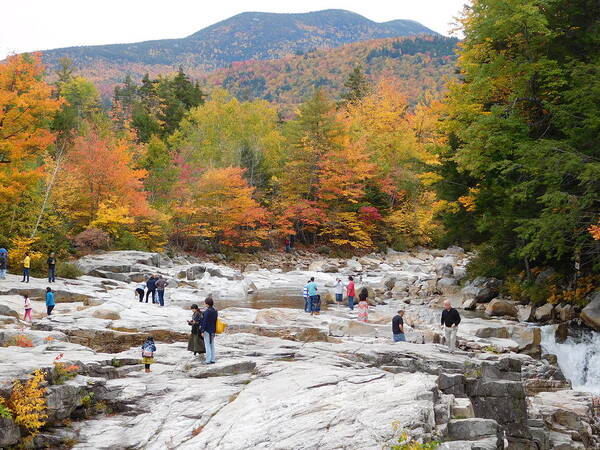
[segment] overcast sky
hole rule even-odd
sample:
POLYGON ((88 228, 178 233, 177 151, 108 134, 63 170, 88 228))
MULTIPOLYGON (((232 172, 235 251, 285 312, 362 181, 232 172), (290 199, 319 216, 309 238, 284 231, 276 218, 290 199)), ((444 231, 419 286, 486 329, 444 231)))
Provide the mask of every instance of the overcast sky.
POLYGON ((0 60, 8 54, 70 46, 133 42, 145 40, 184 37, 214 23, 245 11, 278 12, 304 12, 334 8, 350 10, 378 22, 396 19, 409 19, 417 21, 442 34, 449 34, 454 17, 458 14, 466 0, 297 0, 293 2, 278 0, 97 0, 9 0, 3 2, 0 18, 0 60))

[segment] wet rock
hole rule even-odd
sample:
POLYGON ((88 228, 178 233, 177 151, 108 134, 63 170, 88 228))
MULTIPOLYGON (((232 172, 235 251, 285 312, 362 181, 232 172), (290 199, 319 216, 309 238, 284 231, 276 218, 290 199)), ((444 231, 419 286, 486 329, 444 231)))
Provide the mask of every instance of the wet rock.
POLYGON ((542 306, 536 309, 534 315, 535 319, 540 322, 545 322, 551 320, 553 317, 553 305, 549 303, 547 303, 542 306))
POLYGON ((564 305, 559 305, 555 307, 555 311, 560 321, 565 322, 572 320, 576 316, 575 311, 572 305, 570 304, 566 304, 564 305))
POLYGON ((486 315, 491 316, 504 316, 517 317, 518 313, 518 310, 516 306, 513 302, 503 299, 497 298, 488 303, 485 311, 486 315))
POLYGON ((567 324, 566 323, 562 323, 557 326, 557 327, 555 331, 555 339, 557 343, 561 343, 565 342, 568 337, 569 333, 569 328, 567 324))
POLYGON ((580 317, 585 324, 589 327, 595 330, 600 332, 600 292, 597 292, 592 295, 590 302, 580 313, 580 317))

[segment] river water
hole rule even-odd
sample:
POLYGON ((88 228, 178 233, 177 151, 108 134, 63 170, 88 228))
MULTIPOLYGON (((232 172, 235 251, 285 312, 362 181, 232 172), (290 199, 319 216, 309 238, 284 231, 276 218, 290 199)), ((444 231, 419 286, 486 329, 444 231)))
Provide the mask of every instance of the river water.
POLYGON ((574 390, 578 390, 600 394, 600 333, 587 329, 574 328, 570 331, 571 335, 562 343, 557 343, 555 337, 556 325, 541 326, 542 336, 542 348, 548 353, 555 354, 558 359, 558 363, 565 376, 572 382, 574 390))

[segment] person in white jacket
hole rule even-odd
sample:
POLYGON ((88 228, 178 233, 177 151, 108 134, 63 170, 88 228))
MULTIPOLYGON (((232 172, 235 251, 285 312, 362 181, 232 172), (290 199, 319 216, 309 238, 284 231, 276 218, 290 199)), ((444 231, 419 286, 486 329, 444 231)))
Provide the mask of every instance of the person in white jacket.
POLYGON ((345 286, 340 278, 336 278, 335 291, 335 299, 337 304, 341 306, 343 299, 343 295, 345 286))

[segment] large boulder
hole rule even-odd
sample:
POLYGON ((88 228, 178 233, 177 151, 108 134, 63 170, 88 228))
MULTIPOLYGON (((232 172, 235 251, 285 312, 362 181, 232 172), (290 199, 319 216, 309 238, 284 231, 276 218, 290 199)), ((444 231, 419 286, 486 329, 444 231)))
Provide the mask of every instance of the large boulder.
POLYGON ((435 268, 435 272, 438 278, 451 277, 454 275, 454 271, 452 263, 453 263, 453 260, 449 258, 442 258, 436 263, 435 268))
POLYGON ((453 295, 459 292, 459 288, 457 280, 449 277, 445 277, 440 279, 437 283, 437 291, 443 295, 447 296, 449 295, 453 295))
POLYGON ((459 419, 451 420, 448 424, 448 431, 449 437, 453 440, 475 440, 485 437, 498 435, 498 424, 495 420, 478 418, 468 418, 466 419, 459 419))
POLYGON ((388 290, 392 290, 397 282, 397 278, 396 277, 392 275, 386 274, 383 279, 382 282, 383 286, 388 290))
POLYGON ((535 308, 533 305, 529 304, 530 305, 523 306, 519 306, 518 309, 517 317, 520 322, 529 322, 534 320, 535 308))
POLYGON ((493 278, 477 277, 466 285, 461 292, 464 301, 473 297, 478 303, 485 303, 490 301, 499 295, 499 291, 501 284, 500 280, 493 278))
POLYGON ((518 313, 518 310, 516 306, 513 302, 503 299, 493 299, 487 306, 485 311, 486 315, 491 316, 504 316, 517 317, 518 313))
POLYGON ((536 309, 534 316, 537 321, 544 322, 551 320, 553 316, 553 305, 549 303, 548 303, 536 309))
POLYGON ((581 311, 580 316, 583 322, 588 326, 596 331, 600 331, 600 291, 593 294, 592 298, 589 304, 581 311))
POLYGON ((0 417, 0 448, 7 448, 18 443, 21 437, 20 428, 13 420, 5 418, 0 417))
POLYGON ((0 305, 0 316, 9 316, 14 317, 18 319, 20 317, 19 316, 18 312, 17 312, 11 308, 5 305, 0 305))

